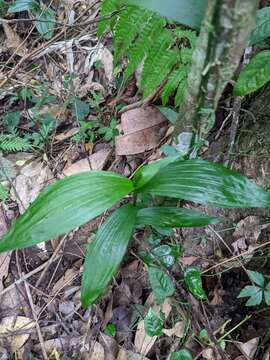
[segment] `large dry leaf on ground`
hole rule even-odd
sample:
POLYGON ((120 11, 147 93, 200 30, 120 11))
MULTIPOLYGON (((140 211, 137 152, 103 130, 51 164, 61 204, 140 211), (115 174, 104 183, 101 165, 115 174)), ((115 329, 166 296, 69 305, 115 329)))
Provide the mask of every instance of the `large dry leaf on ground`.
POLYGON ((31 329, 35 327, 34 321, 29 318, 22 316, 11 316, 3 318, 0 324, 0 336, 4 336, 7 339, 12 352, 13 353, 20 349, 25 343, 29 339, 31 329), (17 332, 17 335, 10 335, 17 332))
POLYGON ((106 163, 107 162, 112 150, 107 148, 104 148, 95 153, 91 155, 87 158, 80 160, 74 163, 63 170, 63 174, 67 176, 73 175, 81 172, 85 172, 91 170, 102 170, 106 163))
POLYGON ((105 353, 104 349, 101 344, 97 342, 91 341, 89 355, 86 357, 84 358, 87 360, 105 360, 105 353))
POLYGON ((117 360, 148 360, 148 358, 139 354, 120 348, 119 353, 118 351, 118 355, 116 359, 117 360))
POLYGON ((238 346, 239 348, 245 356, 247 356, 248 359, 253 360, 257 349, 258 347, 259 342, 260 338, 258 337, 257 337, 250 340, 245 343, 238 343, 238 346))
POLYGON ((175 336, 179 338, 182 338, 184 336, 185 332, 185 325, 184 321, 179 321, 172 327, 174 328, 168 329, 163 329, 163 333, 168 336, 171 337, 171 336, 175 336))
POLYGON ((44 187, 48 185, 53 179, 53 175, 49 168, 43 163, 38 160, 36 160, 22 167, 20 174, 15 178, 14 184, 16 191, 11 190, 13 198, 17 201, 19 208, 20 213, 23 213, 28 206, 34 201, 44 187))
POLYGON ((109 82, 111 82, 113 78, 113 57, 110 51, 105 47, 99 49, 96 56, 95 61, 99 60, 102 63, 106 78, 107 78, 109 82))
MULTIPOLYGON (((11 252, 7 252, 3 253, 0 253, 0 293, 3 289, 3 282, 4 278, 8 275, 9 264, 10 262, 11 252)), ((2 207, 0 207, 0 237, 2 237, 7 231, 7 226, 4 214, 2 207)))
MULTIPOLYGON (((155 336, 151 337, 146 334, 144 326, 144 320, 141 320, 138 325, 135 337, 135 341, 134 342, 136 351, 141 354, 143 355, 147 355, 147 354, 151 349, 155 342, 157 338, 157 336, 155 336)), ((162 305, 155 305, 154 304, 153 309, 156 313, 160 313, 161 310, 165 315, 165 319, 168 317, 171 311, 171 307, 170 300, 167 298, 162 305)), ((154 301, 153 294, 151 294, 147 300, 146 302, 148 306, 152 305, 154 301)))
POLYGON ((28 51, 24 45, 22 45, 22 40, 19 36, 6 22, 2 22, 2 26, 3 26, 6 37, 6 44, 7 48, 8 48, 14 52, 18 55, 22 57, 27 54, 28 51))
POLYGON ((80 269, 82 264, 82 260, 79 260, 75 262, 71 268, 67 270, 63 276, 55 283, 52 290, 52 294, 55 295, 65 287, 65 286, 70 285, 71 285, 75 278, 76 279, 80 273, 80 269))
POLYGON ((151 106, 147 106, 149 107, 134 109, 123 113, 121 117, 121 127, 124 135, 117 136, 115 140, 116 148, 116 155, 131 155, 141 153, 152 149, 158 146, 164 134, 164 129, 167 123, 167 119, 161 114, 159 110, 151 106))

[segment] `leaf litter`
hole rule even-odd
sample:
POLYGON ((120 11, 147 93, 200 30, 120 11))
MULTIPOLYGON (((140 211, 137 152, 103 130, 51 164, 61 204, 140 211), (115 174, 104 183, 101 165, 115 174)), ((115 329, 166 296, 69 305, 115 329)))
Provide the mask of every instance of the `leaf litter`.
MULTIPOLYGON (((168 129, 168 121, 152 104, 124 112, 118 119, 120 133, 111 144, 104 144, 102 139, 92 142, 86 150, 82 145, 72 143, 72 137, 80 132, 80 127, 66 102, 72 95, 85 102, 94 92, 101 92, 107 106, 115 95, 115 76, 110 38, 98 42, 94 28, 91 24, 86 30, 67 28, 67 38, 59 36, 61 29, 55 30, 56 40, 46 43, 35 32, 24 42, 26 34, 30 28, 28 24, 10 25, 4 22, 5 49, 0 51, 5 61, 11 61, 1 69, 0 81, 6 81, 0 95, 0 116, 7 109, 13 109, 8 104, 21 88, 30 89, 37 98, 41 96, 35 85, 48 84, 48 94, 58 98, 39 107, 40 116, 48 114, 56 120, 57 126, 45 152, 36 154, 32 159, 22 157, 23 165, 18 166, 15 159, 5 155, 3 161, 10 162, 12 166, 9 176, 11 198, 7 204, 1 204, 0 220, 2 237, 13 218, 5 216, 8 210, 16 215, 29 205, 46 185, 57 178, 91 170, 102 169, 108 170, 116 164, 122 163, 116 170, 130 175, 140 163, 161 158, 159 148, 168 129), (12 74, 9 67, 15 67, 20 59, 29 58, 12 74), (18 58, 13 63, 8 57, 12 54, 18 58), (72 93, 66 84, 72 79, 72 93), (34 61, 36 69, 30 68, 34 61), (5 80, 11 74, 11 80, 5 80)), ((73 232, 60 251, 59 256, 51 263, 43 284, 34 291, 33 299, 40 315, 40 325, 46 352, 52 358, 72 358, 133 360, 162 358, 161 352, 164 343, 168 354, 174 338, 179 342, 185 335, 185 321, 174 317, 180 313, 170 301, 155 307, 156 311, 163 311, 167 319, 162 340, 146 335, 142 318, 150 304, 152 296, 147 279, 147 274, 140 261, 128 258, 113 287, 98 306, 90 311, 82 311, 79 299, 80 269, 86 244, 90 235, 104 219, 100 218, 95 222, 73 232), (109 322, 115 322, 118 328, 125 322, 121 337, 111 338, 104 334, 104 329, 109 322), (79 244, 78 249, 70 245, 71 241, 79 244), (50 323, 54 324, 49 335, 48 327, 50 323), (134 310, 134 305, 138 305, 139 312, 134 310)), ((207 291, 211 294, 209 306, 214 315, 210 320, 214 329, 226 319, 235 315, 240 322, 242 308, 240 303, 238 308, 229 300, 239 291, 237 283, 243 284, 247 280, 240 275, 239 261, 235 261, 211 231, 207 229, 202 231, 175 231, 175 237, 180 243, 184 236, 186 249, 183 257, 178 259, 184 266, 193 265, 205 270, 228 259, 227 267, 220 265, 217 271, 234 267, 236 279, 232 281, 224 274, 220 283, 215 272, 211 274, 213 281, 206 280, 207 291)), ((23 286, 9 291, 1 297, 1 311, 5 314, 0 324, 0 333, 7 338, 8 346, 15 352, 20 350, 22 354, 30 349, 34 357, 41 350, 27 303, 23 303, 23 286)), ((260 215, 239 212, 233 215, 233 230, 223 231, 224 227, 215 229, 232 248, 233 253, 247 266, 253 257, 253 249, 263 241, 268 241, 268 223, 262 223, 260 215), (251 252, 241 259, 241 253, 251 252)), ((25 252, 17 258, 0 254, 0 292, 18 279, 18 260, 25 273, 31 273, 39 264, 33 254, 25 252)), ((70 26, 80 14, 86 11, 85 20, 94 19, 99 11, 93 1, 80 3, 69 1, 64 12, 57 10, 58 21, 65 19, 70 26), (87 6, 93 6, 92 11, 87 12, 87 6)), ((244 335, 245 329, 238 332, 244 340, 238 344, 245 356, 253 359, 258 348, 258 337, 252 336, 258 323, 254 322, 254 326, 244 335)), ((21 129, 25 128, 26 120, 30 121, 34 114, 29 105, 29 99, 19 100, 18 110, 22 112, 21 129)), ((90 107, 90 113, 82 120, 89 122, 90 115, 96 116, 99 110, 90 107)), ((213 358, 212 349, 207 348, 201 356, 213 358)), ((48 254, 40 261, 48 261, 56 247, 51 247, 48 254)), ((106 121, 116 113, 114 108, 104 116, 106 121)), ((29 278, 33 287, 38 279, 38 273, 29 278)), ((170 125, 169 135, 174 131, 170 125)), ((266 350, 264 358, 270 355, 266 350)), ((259 339, 263 340, 263 330, 259 339)), ((42 253, 45 248, 36 250, 42 253)))

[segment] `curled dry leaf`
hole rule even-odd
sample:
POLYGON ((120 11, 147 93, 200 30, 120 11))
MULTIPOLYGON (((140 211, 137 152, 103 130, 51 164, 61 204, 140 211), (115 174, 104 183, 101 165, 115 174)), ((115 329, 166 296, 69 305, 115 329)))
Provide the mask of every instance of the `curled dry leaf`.
POLYGON ((87 158, 80 160, 74 163, 63 170, 63 174, 67 176, 73 175, 81 172, 85 172, 91 170, 102 170, 104 167, 109 158, 112 151, 112 150, 108 148, 104 148, 95 153, 91 155, 87 158))
POLYGON ((122 348, 120 348, 116 360, 148 360, 148 358, 140 354, 135 353, 131 351, 126 350, 122 348))
POLYGON ((130 110, 122 114, 121 119, 121 127, 124 134, 115 138, 116 152, 117 155, 131 155, 141 153, 152 149, 159 145, 160 141, 162 138, 167 124, 167 120, 159 110, 151 106, 130 110))
POLYGON ((20 174, 15 178, 14 184, 16 192, 12 190, 11 191, 13 197, 18 203, 20 213, 23 213, 28 206, 32 203, 39 194, 42 189, 49 184, 53 178, 53 175, 50 170, 48 166, 38 160, 36 160, 22 167, 20 174))
POLYGON ((245 343, 238 343, 238 346, 242 353, 246 356, 251 360, 255 359, 254 357, 257 349, 258 347, 259 342, 260 338, 258 337, 257 337, 250 340, 245 343))
MULTIPOLYGON (((141 320, 138 324, 134 342, 136 351, 141 354, 143 355, 147 355, 147 354, 151 349, 155 342, 157 338, 157 336, 155 336, 151 337, 146 334, 144 326, 144 320, 141 320)), ((165 319, 168 317, 171 311, 171 307, 170 300, 167 298, 162 305, 153 305, 154 303, 154 297, 151 293, 146 302, 147 307, 148 306, 153 306, 154 311, 159 314, 161 310, 165 315, 165 319)))
POLYGON ((2 22, 2 26, 3 26, 6 37, 6 44, 7 48, 8 48, 14 52, 18 55, 22 57, 26 55, 28 51, 27 51, 26 47, 21 43, 23 42, 22 40, 19 36, 6 22, 2 22))
POLYGON ((206 350, 205 348, 201 354, 203 358, 204 359, 209 360, 213 360, 214 358, 214 352, 212 348, 206 348, 206 350))
POLYGON ((182 338, 184 336, 185 330, 185 323, 183 321, 179 321, 172 327, 174 328, 168 329, 163 329, 163 333, 168 336, 171 337, 171 336, 175 336, 179 338, 182 338))
POLYGON ((113 78, 113 57, 110 51, 105 47, 99 49, 97 53, 96 61, 99 60, 101 61, 105 74, 105 75, 109 82, 111 82, 113 78))
POLYGON ((74 279, 79 275, 81 270, 80 269, 82 264, 82 260, 78 260, 73 264, 72 268, 68 269, 62 277, 55 283, 53 287, 52 292, 53 295, 57 294, 60 290, 64 289, 65 286, 70 285, 71 285, 74 279))
POLYGON ((34 328, 35 324, 34 321, 27 317, 21 316, 10 316, 2 319, 0 326, 0 334, 2 337, 5 336, 7 337, 12 353, 18 351, 25 343, 28 339, 30 335, 30 331, 34 328), (10 336, 11 334, 17 332, 18 334, 10 336))
MULTIPOLYGON (((4 253, 0 253, 0 293, 3 289, 3 281, 6 277, 8 274, 11 252, 8 252, 4 253)), ((4 214, 2 207, 0 207, 0 237, 4 235, 7 231, 7 226, 4 214)))

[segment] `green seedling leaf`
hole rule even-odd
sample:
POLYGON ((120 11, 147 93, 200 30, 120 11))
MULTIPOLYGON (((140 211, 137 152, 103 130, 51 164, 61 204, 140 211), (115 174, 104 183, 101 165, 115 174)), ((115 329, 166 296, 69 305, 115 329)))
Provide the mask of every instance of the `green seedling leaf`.
POLYGON ((13 13, 24 11, 26 11, 34 9, 40 5, 34 0, 17 0, 13 5, 9 7, 8 12, 13 13))
POLYGON ((116 333, 116 327, 115 325, 110 323, 110 324, 107 325, 104 332, 105 334, 111 337, 115 337, 116 333))
POLYGON ((185 270, 184 275, 184 277, 185 283, 188 289, 192 294, 192 295, 198 299, 202 300, 206 300, 207 296, 202 286, 201 274, 199 270, 195 267, 189 267, 185 270))
POLYGON ((270 207, 270 194, 247 178, 234 171, 227 168, 220 164, 210 162, 198 159, 177 161, 170 163, 163 162, 161 166, 154 167, 156 163, 150 164, 151 168, 146 167, 140 173, 141 176, 135 184, 137 191, 148 193, 153 195, 164 196, 175 198, 180 198, 185 200, 197 202, 201 204, 210 204, 222 208, 239 208, 262 207, 270 207), (154 168, 155 171, 150 172, 154 168), (147 172, 149 176, 145 176, 147 172))
POLYGON ((252 285, 248 285, 244 287, 241 291, 238 296, 238 298, 249 297, 256 295, 261 289, 259 287, 252 285))
POLYGON ((256 271, 247 270, 248 275, 251 280, 252 281, 256 284, 262 287, 264 286, 265 279, 264 278, 263 274, 260 273, 256 271))
POLYGON ((138 224, 141 224, 154 226, 170 228, 183 227, 200 227, 218 223, 221 219, 217 217, 211 216, 204 214, 191 210, 183 208, 171 207, 150 207, 148 208, 140 209, 137 214, 138 224))
POLYGON ((265 290, 264 293, 264 298, 265 302, 269 307, 270 305, 270 291, 265 290))
POLYGON ((123 197, 133 190, 132 182, 126 178, 117 174, 111 172, 95 171, 91 171, 67 177, 47 187, 30 206, 23 215, 16 220, 9 231, 0 242, 0 252, 5 251, 23 248, 45 241, 55 238, 83 224, 99 215, 116 203, 123 197))
POLYGON ((163 16, 176 21, 182 24, 192 28, 199 29, 206 9, 207 4, 207 0, 199 0, 201 1, 193 0, 168 0, 165 2, 161 0, 125 0, 126 3, 139 6, 150 10, 158 13, 163 16))
POLYGON ((161 262, 162 264, 168 268, 169 268, 174 264, 175 260, 174 256, 172 254, 172 248, 168 245, 162 245, 155 248, 151 251, 151 254, 161 262))
POLYGON ((43 21, 37 21, 35 22, 38 32, 47 40, 49 40, 53 35, 55 24, 55 11, 50 8, 45 8, 41 10, 40 8, 37 10, 33 11, 33 12, 37 18, 38 18, 43 21))
POLYGON ((257 90, 267 83, 270 79, 270 50, 260 51, 256 56, 254 56, 249 64, 247 64, 241 72, 239 77, 234 88, 233 94, 236 96, 244 96, 249 94, 257 90))
POLYGON ((225 340, 221 340, 219 343, 220 346, 223 351, 225 350, 226 346, 226 341, 225 340))
POLYGON ((269 6, 258 10, 256 16, 256 25, 251 34, 250 40, 249 43, 250 46, 255 45, 262 41, 266 39, 270 36, 270 6, 269 6))
POLYGON ((175 285, 167 274, 161 270, 155 267, 152 266, 148 268, 149 276, 150 283, 154 293, 157 304, 159 304, 163 303, 166 298, 171 296, 174 294, 175 290, 175 285))
POLYGON ((246 303, 245 305, 248 306, 254 306, 259 305, 262 301, 263 292, 264 291, 260 290, 259 291, 249 298, 249 299, 246 303))
POLYGON ((96 238, 93 242, 88 245, 87 253, 84 265, 81 293, 81 301, 84 308, 86 308, 93 303, 103 294, 113 277, 117 272, 125 254, 135 225, 136 211, 135 207, 128 204, 118 209, 109 217, 106 220, 99 229, 97 233, 96 238))
POLYGON ((90 105, 86 102, 79 99, 75 99, 74 104, 73 103, 74 112, 79 121, 83 121, 88 114, 90 110, 90 105))
POLYGON ((154 310, 151 308, 150 308, 144 320, 144 323, 145 331, 147 335, 152 337, 155 336, 161 336, 162 334, 163 324, 164 322, 162 318, 156 314, 154 310))
POLYGON ((210 340, 209 335, 206 329, 202 329, 199 334, 199 338, 206 344, 209 344, 210 340))
POLYGON ((4 123, 5 123, 8 130, 11 131, 17 127, 20 121, 21 113, 21 111, 17 111, 15 112, 11 112, 7 113, 4 117, 4 123))
POLYGON ((171 122, 169 123, 175 124, 177 120, 178 116, 178 112, 177 112, 172 109, 168 107, 162 106, 157 106, 157 107, 162 114, 171 122))
POLYGON ((179 351, 171 353, 170 358, 170 360, 191 360, 193 359, 190 351, 186 349, 182 349, 179 351))
POLYGON ((171 145, 165 144, 160 147, 161 152, 167 157, 177 156, 178 154, 177 150, 171 145))

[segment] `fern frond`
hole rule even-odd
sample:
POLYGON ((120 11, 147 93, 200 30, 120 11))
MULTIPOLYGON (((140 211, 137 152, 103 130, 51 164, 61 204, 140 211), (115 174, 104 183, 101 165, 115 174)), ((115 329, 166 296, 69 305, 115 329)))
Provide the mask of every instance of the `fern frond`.
POLYGON ((8 190, 0 183, 0 202, 4 201, 2 202, 4 202, 8 200, 9 194, 8 190))
POLYGON ((188 68, 185 67, 186 76, 181 80, 178 86, 178 88, 174 99, 174 103, 176 107, 180 107, 179 106, 182 100, 187 86, 188 68))
POLYGON ((163 106, 165 106, 168 102, 170 95, 175 92, 179 85, 181 81, 182 81, 186 78, 187 74, 185 67, 180 65, 180 68, 177 69, 173 71, 169 77, 167 82, 162 92, 161 97, 163 106))
MULTIPOLYGON (((102 3, 102 5, 100 15, 105 17, 105 16, 109 15, 115 11, 120 9, 118 8, 122 5, 120 1, 119 3, 119 0, 104 0, 102 3)), ((111 21, 111 19, 107 19, 99 22, 97 28, 97 34, 99 37, 103 34, 106 29, 110 27, 111 21)))
POLYGON ((0 134, 0 150, 10 152, 23 151, 27 150, 31 148, 31 144, 25 139, 15 135, 9 134, 2 134, 4 133, 0 134))
POLYGON ((137 36, 138 33, 140 33, 141 29, 147 20, 151 16, 151 12, 134 6, 128 6, 127 9, 122 12, 119 20, 116 24, 114 34, 114 50, 115 48, 114 57, 114 62, 117 63, 122 55, 126 53, 133 41, 137 36))
POLYGON ((151 47, 155 40, 157 34, 160 34, 167 22, 162 18, 154 14, 149 18, 144 27, 141 31, 138 37, 133 46, 128 49, 127 55, 129 62, 124 74, 126 80, 131 76, 150 50, 151 47))
MULTIPOLYGON (((177 28, 173 30, 173 34, 174 33, 176 39, 186 39, 189 41, 189 45, 191 49, 194 49, 196 44, 197 38, 196 32, 192 31, 193 30, 189 30, 178 28, 177 28)), ((186 46, 185 43, 184 45, 186 46)))
POLYGON ((169 30, 165 29, 155 40, 155 42, 151 48, 145 59, 140 83, 140 88, 143 90, 144 96, 147 96, 153 92, 157 86, 159 86, 162 80, 166 78, 169 73, 174 65, 179 61, 179 52, 170 50, 172 42, 172 34, 169 30))

